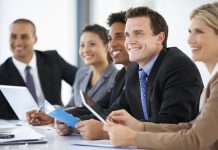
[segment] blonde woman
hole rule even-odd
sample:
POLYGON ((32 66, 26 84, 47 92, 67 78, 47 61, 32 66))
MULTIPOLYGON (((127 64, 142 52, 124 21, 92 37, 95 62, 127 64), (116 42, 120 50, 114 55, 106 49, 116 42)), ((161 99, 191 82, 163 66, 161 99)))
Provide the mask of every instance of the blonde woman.
POLYGON ((118 146, 127 146, 132 145, 141 148, 168 150, 205 150, 209 148, 212 149, 218 149, 218 2, 214 3, 206 4, 199 7, 194 10, 193 11, 190 18, 191 22, 189 29, 190 34, 188 40, 188 42, 192 51, 192 59, 195 61, 200 61, 204 63, 211 74, 211 78, 205 90, 202 94, 201 100, 204 103, 201 112, 197 118, 191 122, 187 123, 173 124, 157 124, 140 122, 131 116, 124 110, 116 111, 111 113, 108 118, 108 124, 103 127, 108 132, 113 145, 118 146))

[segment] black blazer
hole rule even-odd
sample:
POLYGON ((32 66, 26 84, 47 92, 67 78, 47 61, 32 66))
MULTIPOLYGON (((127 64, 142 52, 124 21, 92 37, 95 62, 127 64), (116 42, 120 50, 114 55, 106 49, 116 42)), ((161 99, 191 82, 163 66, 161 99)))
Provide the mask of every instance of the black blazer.
MULTIPOLYGON (((124 68, 122 68, 117 74, 115 78, 113 87, 110 92, 106 93, 106 94, 101 100, 97 101, 97 104, 103 108, 103 109, 107 109, 118 99, 121 94, 122 93, 125 81, 126 69, 124 68)), ((95 118, 95 117, 84 105, 83 107, 79 107, 71 109, 67 109, 67 111, 75 116, 81 118, 79 119, 85 120, 93 118, 95 118)))
MULTIPOLYGON (((162 49, 149 75, 147 82, 147 109, 150 116, 151 116, 148 121, 159 123, 171 123, 186 122, 192 120, 196 117, 198 113, 199 103, 200 96, 203 88, 203 85, 200 74, 195 64, 181 51, 175 47, 171 47, 173 48, 162 49)), ((130 113, 136 118, 140 120, 144 120, 143 112, 141 104, 140 95, 140 87, 138 73, 139 68, 138 64, 134 64, 129 67, 127 72, 124 92, 123 92, 118 101, 113 104, 109 111, 120 109, 126 109, 130 113)))
MULTIPOLYGON (((61 83, 62 79, 66 81, 68 84, 73 85, 75 76, 77 69, 77 68, 71 65, 64 60, 57 52, 58 51, 51 50, 53 51, 43 51, 45 52, 35 50, 37 62, 38 72, 42 90, 45 97, 48 101, 52 104, 62 105, 61 96, 61 83)), ((26 86, 24 81, 19 72, 13 63, 12 59, 10 56, 0 67, 0 85, 26 86)), ((0 91, 0 119, 17 119, 17 117, 5 98, 4 97, 0 91)))

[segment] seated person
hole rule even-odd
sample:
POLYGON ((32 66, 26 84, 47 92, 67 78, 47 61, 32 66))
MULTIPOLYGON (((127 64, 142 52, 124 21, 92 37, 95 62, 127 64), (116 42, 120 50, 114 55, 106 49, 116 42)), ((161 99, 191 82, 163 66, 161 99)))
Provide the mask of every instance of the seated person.
MULTIPOLYGON (((110 60, 108 49, 108 35, 107 31, 104 27, 94 24, 96 25, 90 25, 86 26, 82 32, 80 39, 80 48, 79 52, 81 57, 88 66, 79 69, 76 75, 75 82, 73 86, 73 91, 71 100, 67 107, 72 106, 77 107, 82 105, 82 101, 79 92, 80 89, 84 91, 91 97, 97 101, 101 99, 106 93, 110 91, 113 85, 115 77, 118 71, 115 66, 110 60)), ((36 121, 31 122, 32 125, 40 125, 47 124, 45 119, 41 119, 41 124, 39 117, 38 119, 32 119, 36 121)), ((28 120, 32 120, 31 115, 36 113, 36 109, 27 113, 28 120)), ((53 119, 47 116, 47 122, 53 122, 53 119)))
MULTIPOLYGON (((199 71, 196 66, 186 55, 176 48, 166 48, 168 29, 166 22, 160 14, 146 7, 140 7, 133 10, 131 8, 127 15, 128 16, 125 29, 126 39, 125 45, 131 61, 137 61, 138 64, 133 64, 129 66, 125 77, 125 84, 121 94, 118 98, 110 107, 107 111, 123 108, 138 119, 153 122, 164 122, 171 123, 186 122, 195 118, 198 113, 198 104, 201 91, 203 86, 199 71), (148 72, 147 87, 148 94, 147 99, 147 113, 149 114, 148 118, 145 118, 143 106, 141 99, 140 92, 141 92, 138 72, 139 70, 139 66, 148 72), (142 67, 145 63, 146 65, 142 67)), ((82 136, 86 139, 98 139, 107 138, 107 134, 102 131, 102 124, 95 120, 85 120, 76 124, 82 136)), ((66 135, 72 133, 73 129, 57 121, 56 125, 57 131, 60 135, 66 135)), ((111 26, 110 34, 112 38, 111 45, 115 46, 116 44, 113 40, 112 31, 120 29, 120 26, 115 26, 116 23, 111 26)), ((72 115, 77 115, 81 118, 85 118, 79 114, 72 110, 72 115)))
MULTIPOLYGON (((59 105, 63 106, 61 99, 61 82, 62 80, 66 81, 69 85, 73 85, 77 68, 78 67, 73 66, 68 63, 55 51, 42 51, 34 50, 33 46, 36 44, 37 40, 36 32, 36 28, 33 22, 29 20, 25 19, 17 19, 11 24, 10 29, 10 46, 13 56, 7 59, 0 67, 0 85, 26 86, 40 107, 44 103, 44 99, 48 99, 51 104, 55 105, 59 105), (29 68, 28 73, 31 74, 34 90, 31 89, 27 81, 27 68, 29 68)), ((3 95, 0 90, 0 119, 18 119, 16 115, 3 95)))
POLYGON ((110 138, 114 146, 128 146, 132 145, 141 148, 169 150, 207 150, 205 149, 218 150, 218 78, 218 10, 218 2, 213 3, 205 4, 193 10, 191 17, 191 21, 189 29, 190 36, 189 34, 188 42, 192 51, 192 59, 195 61, 200 61, 204 63, 211 74, 211 77, 209 82, 201 97, 201 112, 196 119, 187 123, 173 124, 159 124, 144 122, 140 122, 123 110, 116 111, 111 113, 108 118, 108 125, 104 125, 104 129, 109 132, 110 138))

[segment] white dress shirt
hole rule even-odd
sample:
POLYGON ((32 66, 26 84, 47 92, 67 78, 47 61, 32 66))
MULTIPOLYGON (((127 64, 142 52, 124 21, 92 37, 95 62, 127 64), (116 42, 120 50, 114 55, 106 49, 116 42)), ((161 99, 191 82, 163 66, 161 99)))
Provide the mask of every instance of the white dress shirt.
POLYGON ((12 57, 12 60, 15 66, 18 70, 22 77, 25 82, 26 82, 25 71, 26 66, 29 65, 31 67, 30 72, 33 77, 34 82, 36 91, 36 93, 38 100, 38 105, 40 106, 44 104, 44 100, 45 100, 43 92, 41 86, 39 78, 37 64, 36 55, 37 54, 33 53, 33 57, 29 63, 27 64, 24 63, 19 61, 14 57, 12 57))

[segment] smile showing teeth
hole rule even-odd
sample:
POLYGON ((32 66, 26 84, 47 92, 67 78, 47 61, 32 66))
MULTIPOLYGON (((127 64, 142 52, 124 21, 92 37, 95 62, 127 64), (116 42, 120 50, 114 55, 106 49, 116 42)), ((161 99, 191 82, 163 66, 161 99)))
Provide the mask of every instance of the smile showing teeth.
POLYGON ((122 52, 119 51, 113 51, 112 54, 114 57, 118 55, 118 54, 122 52))
POLYGON ((23 50, 23 47, 15 47, 15 50, 23 50))
POLYGON ((140 48, 129 48, 130 51, 135 51, 140 50, 140 48))
POLYGON ((200 50, 200 48, 192 48, 192 51, 200 50))
POLYGON ((91 59, 93 57, 91 55, 87 55, 83 57, 86 59, 91 59))

